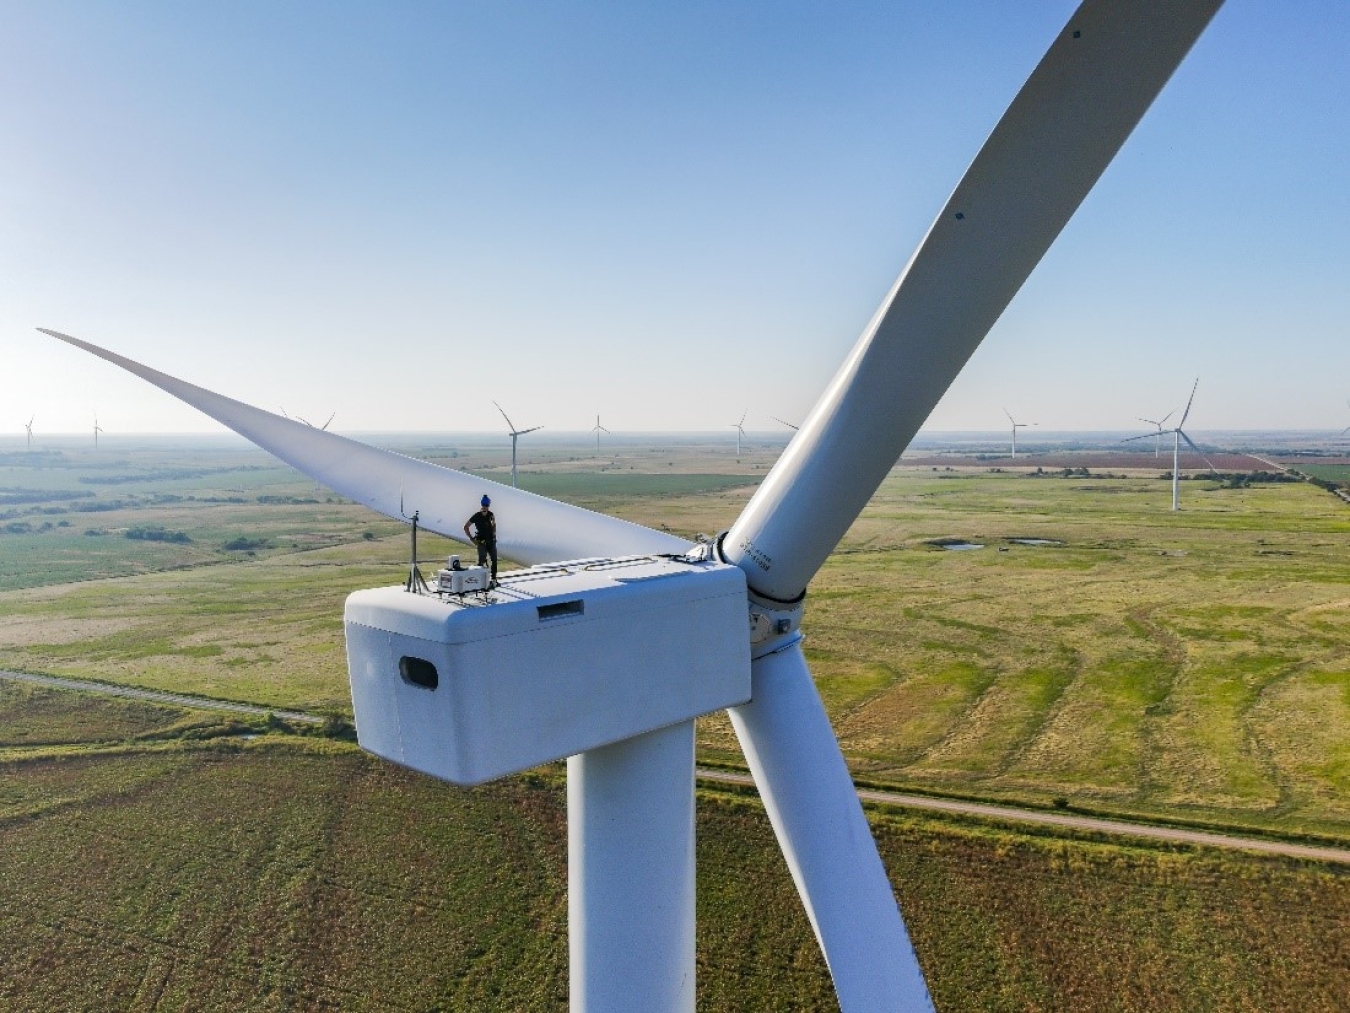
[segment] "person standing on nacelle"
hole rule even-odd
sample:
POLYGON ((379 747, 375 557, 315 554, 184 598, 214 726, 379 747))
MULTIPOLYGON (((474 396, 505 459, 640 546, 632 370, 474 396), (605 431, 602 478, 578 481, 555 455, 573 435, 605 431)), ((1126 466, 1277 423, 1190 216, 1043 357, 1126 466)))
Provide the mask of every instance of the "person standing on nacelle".
POLYGON ((478 565, 483 565, 490 556, 491 562, 491 582, 496 585, 498 559, 497 555, 495 514, 490 510, 490 497, 485 494, 480 501, 480 509, 472 515, 464 525, 464 533, 478 549, 478 565))

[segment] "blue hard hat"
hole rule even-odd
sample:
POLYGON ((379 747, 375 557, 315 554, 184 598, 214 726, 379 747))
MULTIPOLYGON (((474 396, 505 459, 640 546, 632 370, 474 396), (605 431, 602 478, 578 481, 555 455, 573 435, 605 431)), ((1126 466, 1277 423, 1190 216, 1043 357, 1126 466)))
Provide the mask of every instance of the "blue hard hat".
POLYGON ((481 506, 485 507, 489 506, 491 501, 488 495, 484 494, 480 501, 481 506))

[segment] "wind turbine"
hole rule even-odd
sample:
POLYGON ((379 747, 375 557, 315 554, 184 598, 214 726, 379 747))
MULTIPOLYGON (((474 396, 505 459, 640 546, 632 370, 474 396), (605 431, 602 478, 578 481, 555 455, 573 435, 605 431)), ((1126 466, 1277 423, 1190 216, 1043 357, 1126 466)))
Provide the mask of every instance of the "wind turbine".
MULTIPOLYGON (((1174 459, 1172 473, 1172 511, 1179 511, 1179 451, 1180 443, 1183 439, 1192 449, 1203 458, 1213 473, 1215 470, 1212 464, 1191 439, 1182 429, 1190 411, 1198 384, 1197 376, 1182 416, 1176 427, 1164 431, 1159 424, 1159 432, 1130 438, 1126 442, 1142 439, 1155 438, 1171 433, 1174 437, 1174 459)), ((1169 413, 1165 420, 1174 413, 1169 413)))
POLYGON ((1016 452, 1016 441, 1017 429, 1038 425, 1037 423, 1017 423, 1006 407, 1003 409, 1011 424, 1011 452, 1010 457, 1015 460, 1016 452))
POLYGON ((93 432, 95 449, 97 450, 99 441, 99 434, 103 431, 98 422, 97 414, 95 414, 94 419, 93 432))
POLYGON ((613 435, 609 430, 602 426, 600 421, 600 417, 597 413, 595 425, 591 431, 595 433, 596 439, 596 454, 599 455, 600 447, 600 432, 613 435))
POLYGON ((1157 430, 1155 442, 1155 458, 1159 457, 1162 440, 1164 434, 1163 425, 1175 412, 1174 410, 1166 415, 1160 420, 1151 420, 1141 417, 1137 417, 1139 421, 1155 426, 1157 430))
MULTIPOLYGON (((933 1008, 861 805, 802 652, 799 627, 807 587, 937 403, 1072 215, 1218 8, 1222 0, 1186 0, 1160 14, 1153 0, 1084 0, 1004 114, 820 400, 732 527, 710 546, 696 547, 667 534, 503 486, 492 490, 502 553, 527 565, 621 555, 701 554, 742 572, 750 626, 749 699, 729 707, 730 717, 827 963, 844 1013, 933 1008)), ((694 1008, 693 723, 677 724, 568 757, 569 933, 572 1011, 639 1010, 691 1012, 694 1008)), ((421 526, 462 541, 463 504, 477 500, 483 481, 295 423, 190 384, 78 339, 47 331, 156 384, 344 495, 394 518, 404 494, 419 507, 421 526)), ((700 655, 700 624, 691 611, 686 650, 691 663, 700 655)), ((637 642, 629 654, 640 669, 646 644, 637 642)), ((600 651, 613 645, 600 640, 578 649, 600 651)), ((581 623, 575 609, 559 621, 581 623)))
MULTIPOLYGON (((1348 427, 1342 431, 1340 435, 1344 436, 1348 433, 1350 433, 1350 427, 1348 427)), ((1350 406, 1350 399, 1347 399, 1347 406, 1350 406)))
POLYGON ((737 436, 737 455, 738 461, 742 453, 742 442, 744 435, 743 424, 748 413, 748 409, 737 423, 731 425, 736 430, 737 436))
MULTIPOLYGON (((326 431, 333 420, 337 412, 333 411, 325 422, 320 428, 321 430, 326 431)), ((303 417, 297 416, 301 421, 313 428, 313 424, 303 417)))
POLYGON ((31 445, 33 433, 33 425, 35 418, 35 414, 30 417, 29 422, 25 424, 27 436, 27 450, 31 452, 31 445))
MULTIPOLYGON (((540 426, 522 430, 516 430, 514 425, 499 404, 493 401, 494 406, 496 406, 507 423, 512 443, 511 475, 513 488, 517 488, 517 443, 518 437, 544 428, 540 426)), ((600 422, 597 415, 597 427, 600 422)), ((597 435, 597 448, 598 446, 598 433, 597 435)))

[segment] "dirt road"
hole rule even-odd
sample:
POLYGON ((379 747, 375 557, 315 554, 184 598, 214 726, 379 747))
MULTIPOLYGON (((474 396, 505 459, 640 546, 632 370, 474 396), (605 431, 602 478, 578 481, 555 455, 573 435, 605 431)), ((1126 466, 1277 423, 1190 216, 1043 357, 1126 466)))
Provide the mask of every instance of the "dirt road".
MULTIPOLYGON (((1257 852, 1293 858, 1350 865, 1350 849, 1307 845, 1273 839, 1245 837, 1203 831, 1056 812, 858 788, 858 796, 864 800, 891 805, 1014 822, 1040 824, 1113 835, 1257 852)), ((270 710, 252 705, 95 682, 0 670, 0 678, 67 690, 101 693, 191 708, 263 715, 270 710)), ((697 767, 697 777, 706 781, 755 786, 749 774, 697 767)), ((323 718, 295 711, 271 710, 285 720, 319 723, 323 718)))

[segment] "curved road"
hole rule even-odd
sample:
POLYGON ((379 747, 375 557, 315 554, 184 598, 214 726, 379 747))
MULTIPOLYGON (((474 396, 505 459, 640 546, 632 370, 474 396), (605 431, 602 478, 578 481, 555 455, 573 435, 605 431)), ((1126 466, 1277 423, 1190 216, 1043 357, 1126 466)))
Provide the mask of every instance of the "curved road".
MULTIPOLYGON (((857 789, 860 799, 889 805, 1014 822, 1048 825, 1069 829, 1211 847, 1242 850, 1298 859, 1350 865, 1350 849, 1299 844, 1275 839, 1255 838, 1065 813, 867 789, 857 789)), ((318 723, 324 719, 297 711, 272 710, 252 705, 118 685, 0 670, 0 679, 19 681, 60 689, 100 693, 186 707, 262 715, 270 712, 288 720, 318 723)), ((750 774, 699 767, 696 776, 706 781, 755 787, 750 774)))

